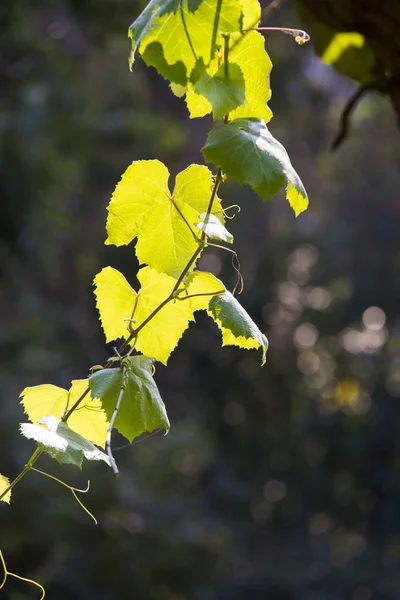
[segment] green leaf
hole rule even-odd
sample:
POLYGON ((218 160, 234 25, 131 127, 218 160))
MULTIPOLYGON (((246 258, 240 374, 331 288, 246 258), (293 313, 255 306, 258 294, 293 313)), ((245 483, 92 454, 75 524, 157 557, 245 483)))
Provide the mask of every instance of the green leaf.
MULTIPOLYGON (((161 162, 152 160, 134 162, 124 174, 114 193, 108 209, 107 229, 108 235, 106 243, 119 246, 130 243, 137 235, 136 253, 140 264, 145 263, 157 271, 175 277, 179 276, 198 247, 197 230, 193 224, 199 219, 199 214, 207 210, 213 185, 213 175, 207 167, 193 164, 177 175, 173 194, 169 193, 168 184, 169 172, 161 162)), ((216 196, 213 207, 213 213, 223 218, 220 199, 216 196)))
POLYGON ((263 121, 259 119, 238 119, 227 124, 217 124, 209 134, 205 145, 202 150, 205 160, 214 163, 228 175, 243 183, 248 184, 266 201, 287 183, 287 189, 286 197, 297 216, 308 207, 308 201, 307 194, 299 177, 292 165, 285 149, 271 134, 263 121))
POLYGON ((209 215, 206 224, 205 220, 207 216, 207 213, 202 213, 200 217, 202 221, 194 224, 202 231, 205 231, 206 235, 211 239, 223 241, 229 243, 233 243, 233 236, 221 223, 218 218, 213 215, 209 215))
MULTIPOLYGON (((121 404, 114 423, 115 428, 131 442, 145 431, 151 432, 157 429, 165 429, 167 433, 170 427, 165 407, 152 375, 153 361, 145 356, 135 356, 130 358, 130 366, 127 372, 121 404)), ((105 369, 94 373, 89 380, 93 396, 100 397, 106 413, 110 420, 114 410, 124 381, 123 369, 117 368, 115 369, 105 369)))
POLYGON ((212 106, 213 114, 215 120, 220 119, 245 102, 245 89, 243 75, 239 66, 233 63, 229 63, 228 75, 226 72, 224 63, 212 77, 206 73, 200 78, 195 85, 196 92, 205 96, 212 106))
MULTIPOLYGON (((2 495, 9 486, 10 482, 8 478, 0 474, 0 496, 2 495)), ((6 504, 10 504, 11 496, 11 490, 9 490, 1 499, 2 501, 8 503, 6 504)))
POLYGON ((197 61, 202 60, 205 65, 209 64, 221 42, 221 33, 240 32, 242 23, 242 8, 239 0, 152 0, 129 29, 129 36, 132 40, 132 49, 130 59, 130 65, 132 65, 137 48, 146 62, 155 67, 161 75, 170 81, 184 85, 188 80, 197 61), (146 51, 152 44, 151 57, 146 51))
MULTIPOLYGON (((62 388, 49 384, 44 384, 37 386, 25 388, 20 395, 22 405, 30 421, 37 424, 44 415, 51 414, 60 420, 64 412, 74 404, 88 388, 88 380, 73 380, 71 387, 68 391, 62 388)), ((68 421, 73 430, 97 445, 104 446, 107 432, 108 425, 105 414, 98 399, 92 399, 88 394, 81 403, 78 410, 74 411, 68 421)))
POLYGON ((38 444, 39 448, 61 463, 66 463, 74 465, 81 469, 84 456, 88 460, 102 460, 111 466, 108 456, 97 448, 88 440, 71 429, 68 424, 61 421, 52 415, 47 415, 38 422, 48 428, 28 423, 24 423, 20 424, 20 431, 26 438, 35 440, 38 444))
POLYGON ((213 297, 209 304, 208 314, 215 320, 222 333, 223 346, 228 345, 235 345, 245 349, 262 348, 262 364, 264 364, 267 350, 268 350, 268 341, 265 335, 259 329, 249 315, 231 293, 227 291, 223 294, 213 297))

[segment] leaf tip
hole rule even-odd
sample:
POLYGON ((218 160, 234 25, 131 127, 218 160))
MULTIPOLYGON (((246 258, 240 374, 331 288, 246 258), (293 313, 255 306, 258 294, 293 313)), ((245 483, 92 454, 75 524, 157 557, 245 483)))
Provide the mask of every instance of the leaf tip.
POLYGON ((289 182, 286 189, 286 196, 289 203, 295 214, 296 219, 302 212, 308 209, 309 204, 308 197, 306 192, 304 188, 300 189, 294 186, 293 183, 289 182))

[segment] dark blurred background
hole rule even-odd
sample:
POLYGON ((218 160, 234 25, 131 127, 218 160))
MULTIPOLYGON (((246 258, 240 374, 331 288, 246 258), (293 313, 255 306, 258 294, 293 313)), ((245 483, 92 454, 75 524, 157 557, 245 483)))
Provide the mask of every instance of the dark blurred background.
MULTIPOLYGON (((65 600, 396 600, 400 595, 400 137, 391 101, 381 93, 366 93, 353 113, 348 137, 334 154, 329 151, 343 107, 359 85, 320 62, 312 44, 300 47, 288 36, 270 33, 265 43, 273 62, 270 130, 286 147, 311 197, 309 210, 296 220, 282 193, 265 204, 247 188, 229 182, 220 190, 226 206, 237 202, 243 210, 230 225, 246 283, 241 302, 271 341, 266 364, 260 368, 260 354, 221 346, 217 327, 201 312, 165 367, 157 367, 156 378, 173 426, 168 436, 156 435, 115 452, 122 476, 117 481, 103 465, 86 466, 83 473, 44 458, 39 467, 77 486, 93 483, 84 500, 98 520, 97 528, 64 488, 37 474, 29 474, 14 491, 11 505, 0 506, 0 545, 11 571, 40 580, 50 599, 65 600)), ((142 9, 137 0, 14 0, 1 4, 0 196, 1 444, 0 472, 13 479, 34 448, 18 434, 18 423, 25 419, 17 398, 24 387, 48 382, 68 388, 71 380, 86 377, 91 364, 102 364, 109 353, 97 317, 92 289, 93 276, 106 264, 121 269, 134 284, 137 266, 132 248, 104 247, 106 206, 120 176, 132 160, 157 158, 165 162, 173 175, 192 162, 203 162, 200 151, 212 122, 208 119, 189 121, 184 102, 171 94, 165 81, 139 59, 129 73, 127 28, 142 9)), ((232 287, 236 278, 229 256, 210 248, 199 266, 212 271, 232 287)), ((301 26, 299 15, 289 0, 270 17, 270 25, 301 26)), ((37 590, 10 578, 1 595, 12 600, 37 598, 37 590)), ((115 448, 125 442, 115 434, 115 448)))

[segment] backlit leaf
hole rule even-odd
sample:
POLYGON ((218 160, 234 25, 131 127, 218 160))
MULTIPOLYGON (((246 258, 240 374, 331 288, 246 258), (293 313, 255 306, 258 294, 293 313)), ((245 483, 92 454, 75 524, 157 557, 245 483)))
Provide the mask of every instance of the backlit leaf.
MULTIPOLYGON (((172 300, 162 307, 146 326, 139 333, 135 348, 144 354, 166 364, 169 357, 189 323, 193 318, 193 312, 200 303, 202 308, 206 308, 213 294, 220 293, 224 288, 223 284, 211 274, 196 271, 187 277, 187 284, 182 283, 181 289, 186 289, 180 293, 181 300, 176 299, 172 300), (196 299, 186 299, 184 295, 203 294, 201 301, 196 299)), ((97 305, 99 309, 101 322, 108 341, 113 339, 116 332, 127 339, 130 335, 125 319, 131 316, 132 308, 130 303, 125 304, 120 297, 125 298, 127 291, 127 285, 132 291, 132 299, 135 293, 121 273, 110 267, 106 267, 96 278, 97 288, 96 293, 98 300, 97 305), (109 296, 109 302, 107 294, 114 284, 114 294, 109 296), (103 299, 103 285, 107 296, 103 299), (116 324, 125 324, 121 329, 116 324)), ((138 297, 134 327, 140 326, 171 293, 176 285, 176 279, 147 267, 140 269, 137 276, 141 285, 138 297)), ((41 416, 46 412, 41 412, 41 416)))
POLYGON ((270 133, 264 122, 259 119, 238 119, 227 124, 216 125, 209 135, 202 151, 206 160, 219 166, 228 175, 243 183, 249 184, 265 201, 287 184, 287 198, 297 216, 308 207, 307 194, 299 177, 292 165, 285 149, 270 133))
MULTIPOLYGON (((199 235, 194 223, 199 220, 199 215, 207 210, 213 186, 212 174, 207 167, 200 165, 192 165, 177 175, 173 195, 168 191, 168 170, 158 161, 140 161, 139 169, 134 162, 128 169, 117 186, 109 206, 109 216, 107 222, 108 237, 106 242, 118 245, 127 244, 137 236, 136 253, 140 263, 148 264, 151 268, 175 277, 179 276, 198 247, 196 239, 199 235), (130 223, 129 227, 123 224, 130 223)), ((212 212, 223 219, 220 201, 216 196, 212 212)))
POLYGON ((155 198, 166 197, 170 196, 168 186, 169 172, 166 166, 158 160, 140 160, 132 163, 123 174, 121 180, 117 185, 107 209, 108 213, 106 228, 108 235, 105 243, 119 246, 129 244, 136 236, 140 230, 146 214, 153 206, 155 198))
MULTIPOLYGON (((10 483, 9 479, 4 476, 0 474, 0 495, 2 495, 5 490, 9 487, 10 483)), ((11 495, 11 490, 9 490, 1 499, 2 501, 7 503, 8 504, 10 503, 11 495)))
MULTIPOLYGON (((51 414, 60 420, 66 410, 76 402, 88 387, 88 380, 74 380, 69 391, 62 388, 49 384, 25 388, 20 395, 23 407, 30 421, 37 423, 46 415, 51 414)), ((108 427, 105 413, 102 408, 99 400, 92 398, 87 394, 77 409, 73 412, 68 421, 69 425, 79 434, 100 446, 104 446, 108 427)))
MULTIPOLYGON (((145 355, 153 358, 165 364, 193 317, 193 312, 189 301, 172 300, 161 309, 152 319, 150 323, 139 332, 136 348, 145 355)), ((143 267, 139 272, 137 276, 141 284, 137 309, 135 316, 138 326, 171 294, 177 280, 165 274, 156 272, 148 267, 143 267)))
POLYGON ((61 421, 52 415, 47 415, 38 421, 43 426, 26 423, 20 424, 20 431, 26 438, 35 440, 38 444, 39 448, 61 463, 66 463, 74 465, 81 469, 84 456, 88 460, 102 460, 110 466, 110 462, 108 456, 97 448, 88 440, 71 429, 68 424, 61 421))
POLYGON ((190 303, 192 311, 207 309, 211 299, 214 295, 223 293, 225 290, 224 284, 212 274, 207 272, 196 271, 188 277, 188 280, 186 290, 180 294, 180 297, 190 296, 190 303))
POLYGON ((239 0, 152 0, 128 30, 132 41, 132 49, 130 61, 131 66, 138 48, 146 63, 155 67, 159 73, 169 80, 184 85, 187 81, 197 61, 201 60, 207 66, 213 58, 217 48, 221 43, 221 33, 240 32, 242 21, 242 8, 239 0))
POLYGON ((235 345, 245 349, 262 348, 262 364, 264 364, 268 345, 268 339, 259 329, 249 315, 231 293, 227 291, 223 294, 213 297, 210 302, 208 313, 216 322, 222 333, 223 346, 228 345, 235 345))
POLYGON ((123 274, 111 267, 105 267, 94 278, 96 302, 107 343, 122 337, 128 337, 130 333, 128 329, 136 301, 137 294, 129 284, 123 274))
MULTIPOLYGON (((234 65, 240 69, 244 82, 244 98, 240 106, 233 107, 232 111, 228 111, 230 119, 235 119, 241 117, 255 117, 260 118, 267 122, 271 119, 272 113, 267 104, 271 96, 271 92, 269 80, 272 64, 264 46, 264 40, 261 34, 255 31, 250 31, 245 35, 241 36, 240 39, 231 43, 232 49, 229 54, 230 67, 234 65)), ((199 82, 194 86, 189 82, 186 101, 191 118, 201 117, 212 111, 211 99, 199 87, 199 82)), ((216 59, 207 70, 208 77, 212 77, 219 70, 223 69, 223 64, 220 68, 216 59)), ((227 113, 218 114, 222 116, 227 113)), ((214 114, 214 118, 219 118, 214 114)))
POLYGON ((231 120, 239 118, 250 117, 256 117, 267 122, 272 118, 272 112, 267 105, 267 103, 271 97, 271 93, 269 77, 272 67, 272 63, 265 49, 265 44, 263 36, 259 32, 251 31, 244 35, 234 47, 229 55, 229 59, 239 66, 242 71, 245 83, 245 103, 234 110, 229 115, 231 120))
MULTIPOLYGON (((124 390, 120 407, 114 423, 115 428, 131 442, 146 431, 151 432, 157 429, 169 430, 170 426, 165 407, 155 382, 152 376, 153 361, 145 356, 135 356, 130 358, 130 366, 127 370, 126 378, 124 382, 124 390)), ((106 369, 94 373, 89 380, 92 393, 95 397, 100 397, 108 418, 110 419, 117 403, 124 377, 122 367, 113 369, 106 369)))

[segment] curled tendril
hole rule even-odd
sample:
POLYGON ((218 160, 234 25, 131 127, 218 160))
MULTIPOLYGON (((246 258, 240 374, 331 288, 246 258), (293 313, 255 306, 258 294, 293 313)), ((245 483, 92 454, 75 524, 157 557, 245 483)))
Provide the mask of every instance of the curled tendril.
POLYGON ((4 572, 3 580, 0 585, 0 590, 3 588, 7 580, 7 577, 10 576, 20 580, 31 584, 37 587, 41 590, 42 596, 41 594, 40 600, 43 600, 45 597, 45 590, 42 585, 35 581, 31 579, 17 575, 7 570, 7 567, 1 549, 0 551, 0 561, 3 568, 4 572))
POLYGON ((232 292, 232 295, 234 295, 239 287, 238 293, 241 294, 244 288, 244 284, 243 277, 241 273, 240 261, 236 252, 224 246, 213 243, 209 243, 208 245, 224 250, 232 254, 232 266, 235 271, 237 275, 237 280, 232 292))
POLYGON ((231 220, 235 218, 240 212, 241 211, 241 207, 239 205, 235 204, 222 209, 223 213, 225 218, 231 220), (231 210, 232 209, 236 209, 236 211, 234 214, 230 215, 226 212, 229 210, 231 210))
POLYGON ((302 45, 310 40, 310 35, 306 32, 304 30, 288 28, 280 27, 259 27, 255 30, 262 32, 263 31, 279 31, 286 34, 291 35, 299 45, 302 45))
POLYGON ((51 475, 32 466, 31 469, 32 470, 49 478, 57 482, 65 487, 70 490, 75 499, 84 511, 92 518, 97 526, 97 521, 93 514, 89 511, 78 497, 76 492, 83 493, 87 493, 90 488, 90 481, 88 481, 86 489, 80 489, 69 485, 56 477, 51 475))

